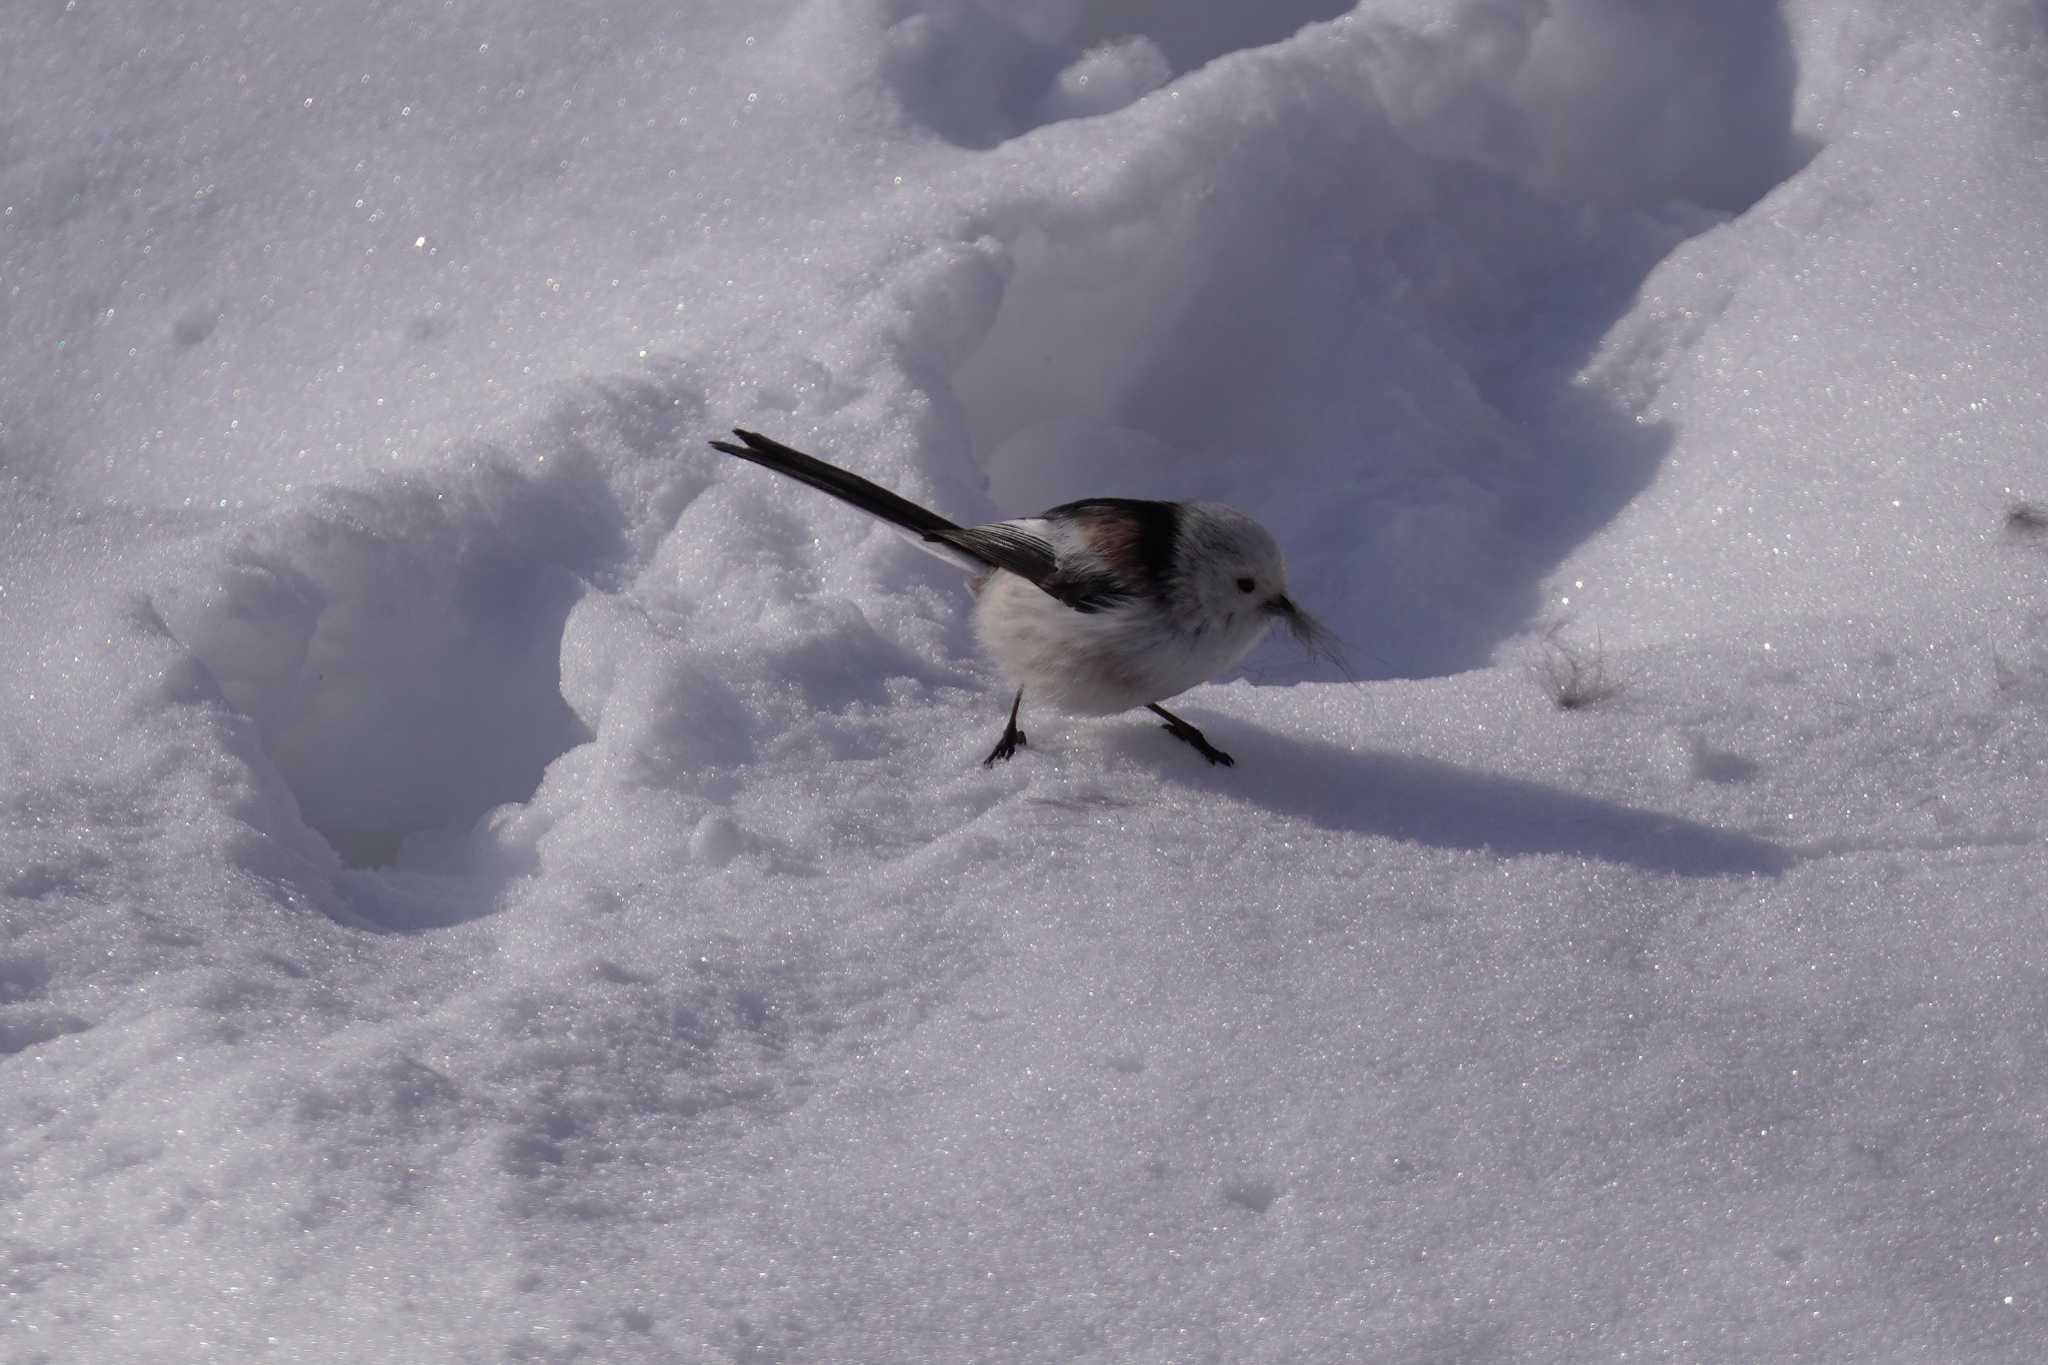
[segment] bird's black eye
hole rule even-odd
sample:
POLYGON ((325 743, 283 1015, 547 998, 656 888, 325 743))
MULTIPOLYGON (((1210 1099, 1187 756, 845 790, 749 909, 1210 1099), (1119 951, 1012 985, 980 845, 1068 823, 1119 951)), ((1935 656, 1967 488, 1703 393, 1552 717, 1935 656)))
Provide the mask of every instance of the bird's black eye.
POLYGON ((1240 592, 1248 594, 1254 592, 1257 585, 1252 577, 1240 577, 1235 580, 1235 584, 1240 592))

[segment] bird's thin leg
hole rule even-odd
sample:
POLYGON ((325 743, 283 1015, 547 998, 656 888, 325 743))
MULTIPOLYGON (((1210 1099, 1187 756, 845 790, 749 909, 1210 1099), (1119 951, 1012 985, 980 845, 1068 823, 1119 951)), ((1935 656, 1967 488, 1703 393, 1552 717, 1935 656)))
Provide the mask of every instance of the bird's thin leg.
POLYGON ((984 762, 984 767, 991 767, 999 760, 1009 760, 1018 748, 1027 745, 1026 734, 1018 727, 1018 718, 1023 692, 1021 686, 1017 691, 1004 733, 984 762))
POLYGON ((1212 746, 1199 729, 1155 703, 1149 705, 1149 709, 1165 720, 1164 728, 1175 737, 1189 743, 1212 764, 1234 766, 1234 760, 1230 755, 1212 746))

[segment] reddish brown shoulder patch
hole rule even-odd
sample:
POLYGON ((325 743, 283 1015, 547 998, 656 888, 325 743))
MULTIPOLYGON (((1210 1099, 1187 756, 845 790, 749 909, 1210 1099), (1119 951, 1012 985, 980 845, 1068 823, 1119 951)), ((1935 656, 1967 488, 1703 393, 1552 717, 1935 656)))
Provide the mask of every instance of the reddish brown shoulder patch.
POLYGON ((1086 512, 1076 519, 1082 538, 1113 572, 1123 576, 1135 576, 1139 567, 1139 526, 1134 519, 1112 512, 1086 512))

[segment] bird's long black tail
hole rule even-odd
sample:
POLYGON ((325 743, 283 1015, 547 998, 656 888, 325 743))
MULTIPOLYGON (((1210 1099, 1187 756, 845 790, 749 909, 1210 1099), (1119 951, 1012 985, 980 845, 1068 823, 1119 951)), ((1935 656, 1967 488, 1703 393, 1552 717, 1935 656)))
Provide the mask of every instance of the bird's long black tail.
POLYGON ((734 433, 744 445, 715 439, 708 443, 719 451, 757 464, 811 486, 906 531, 924 542, 939 534, 960 531, 960 526, 866 479, 756 433, 736 428, 734 433))

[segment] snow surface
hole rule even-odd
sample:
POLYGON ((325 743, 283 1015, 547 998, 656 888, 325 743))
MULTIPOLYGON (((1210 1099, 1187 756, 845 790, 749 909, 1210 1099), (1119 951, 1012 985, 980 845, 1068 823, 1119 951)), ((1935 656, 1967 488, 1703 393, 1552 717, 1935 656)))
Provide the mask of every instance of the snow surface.
POLYGON ((1258 6, 1083 0, 383 0, 371 6, 26 0, 0 10, 0 1361, 2039 1361, 2048 1338, 2048 830, 2048 235, 2048 18, 2017 0, 1291 0, 1258 6), (1099 493, 1221 497, 1260 516, 1289 551, 1295 595, 1345 635, 1358 680, 1276 642, 1179 706, 1240 761, 1213 771, 1145 719, 1026 715, 1031 747, 997 772, 979 767, 1004 710, 952 573, 844 508, 703 447, 736 424, 810 447, 965 521, 1099 493))

